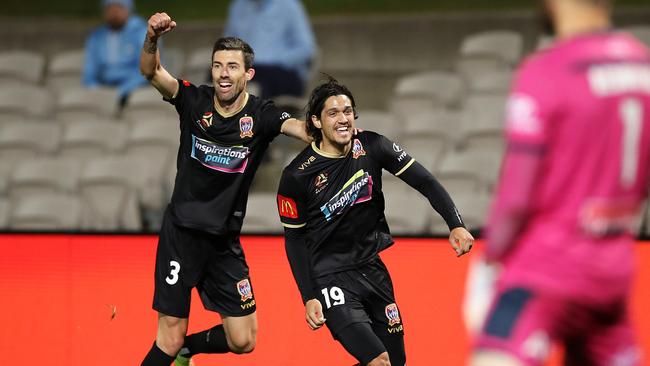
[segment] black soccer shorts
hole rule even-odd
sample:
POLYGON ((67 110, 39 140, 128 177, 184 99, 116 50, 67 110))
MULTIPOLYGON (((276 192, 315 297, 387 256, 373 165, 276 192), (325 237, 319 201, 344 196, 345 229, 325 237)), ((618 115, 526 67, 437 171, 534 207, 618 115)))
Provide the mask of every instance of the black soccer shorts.
POLYGON ((156 254, 155 287, 153 305, 154 310, 166 315, 187 319, 190 311, 191 289, 196 286, 205 308, 223 315, 236 317, 248 315, 257 310, 248 268, 239 239, 239 233, 221 236, 179 226, 172 222, 169 212, 165 212, 156 254))
POLYGON ((400 312, 395 300, 394 292, 391 278, 383 262, 378 258, 371 262, 358 268, 332 274, 317 278, 314 281, 317 287, 317 297, 323 307, 323 313, 326 320, 326 325, 336 340, 337 334, 346 327, 355 323, 370 323, 375 334, 380 337, 403 336, 404 328, 400 312))

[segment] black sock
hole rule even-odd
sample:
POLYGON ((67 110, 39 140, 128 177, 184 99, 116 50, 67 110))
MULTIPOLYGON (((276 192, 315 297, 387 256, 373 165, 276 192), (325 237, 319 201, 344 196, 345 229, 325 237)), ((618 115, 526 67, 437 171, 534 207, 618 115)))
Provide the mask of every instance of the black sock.
POLYGON ((202 353, 205 354, 226 353, 230 352, 227 342, 223 325, 218 325, 208 330, 186 336, 184 344, 179 354, 184 357, 191 357, 196 354, 202 353))
POLYGON ((169 356, 158 347, 155 342, 154 343, 151 349, 145 357, 141 365, 142 366, 169 366, 175 358, 175 356, 169 356))

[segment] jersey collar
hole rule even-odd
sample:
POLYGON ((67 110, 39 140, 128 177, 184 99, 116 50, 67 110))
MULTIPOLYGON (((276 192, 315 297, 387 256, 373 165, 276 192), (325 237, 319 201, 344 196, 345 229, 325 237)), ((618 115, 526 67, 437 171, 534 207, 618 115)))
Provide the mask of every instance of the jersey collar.
POLYGON ((242 111, 244 109, 248 102, 249 96, 248 92, 245 92, 244 99, 243 103, 242 103, 241 107, 236 110, 229 112, 224 111, 219 105, 213 98, 213 102, 215 110, 220 116, 224 118, 228 118, 236 115, 242 111))
POLYGON ((346 157, 349 153, 345 155, 341 155, 329 153, 322 150, 318 147, 315 141, 311 143, 311 145, 312 149, 318 154, 324 157, 332 159, 341 159, 346 157))

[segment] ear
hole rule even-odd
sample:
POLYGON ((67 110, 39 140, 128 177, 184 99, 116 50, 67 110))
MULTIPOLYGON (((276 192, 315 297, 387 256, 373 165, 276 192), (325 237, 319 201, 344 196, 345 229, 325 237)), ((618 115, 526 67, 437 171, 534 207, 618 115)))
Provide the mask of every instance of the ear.
POLYGON ((251 69, 246 70, 245 75, 246 81, 248 81, 252 80, 255 74, 255 70, 253 68, 249 68, 251 69))
POLYGON ((316 128, 321 129, 322 127, 321 121, 314 115, 312 115, 311 118, 312 123, 313 123, 316 128))

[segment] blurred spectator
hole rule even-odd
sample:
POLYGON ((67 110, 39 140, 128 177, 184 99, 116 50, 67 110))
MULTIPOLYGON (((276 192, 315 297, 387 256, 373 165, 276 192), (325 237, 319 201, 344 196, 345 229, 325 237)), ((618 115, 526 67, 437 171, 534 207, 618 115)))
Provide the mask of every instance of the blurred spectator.
POLYGON ((262 98, 266 99, 281 95, 302 96, 305 90, 310 67, 315 51, 315 42, 313 32, 306 13, 299 0, 234 0, 230 6, 226 27, 224 32, 226 36, 233 36, 241 38, 251 45, 255 51, 255 57, 254 68, 256 72, 252 82, 257 82, 261 89, 259 94, 262 98))
POLYGON ((122 106, 126 103, 129 94, 135 89, 148 83, 139 70, 139 62, 140 50, 143 44, 147 28, 146 22, 141 18, 132 14, 133 8, 133 0, 102 0, 103 16, 106 24, 94 30, 87 39, 85 50, 85 61, 82 80, 84 86, 89 87, 109 86, 118 88, 119 101, 122 106))

